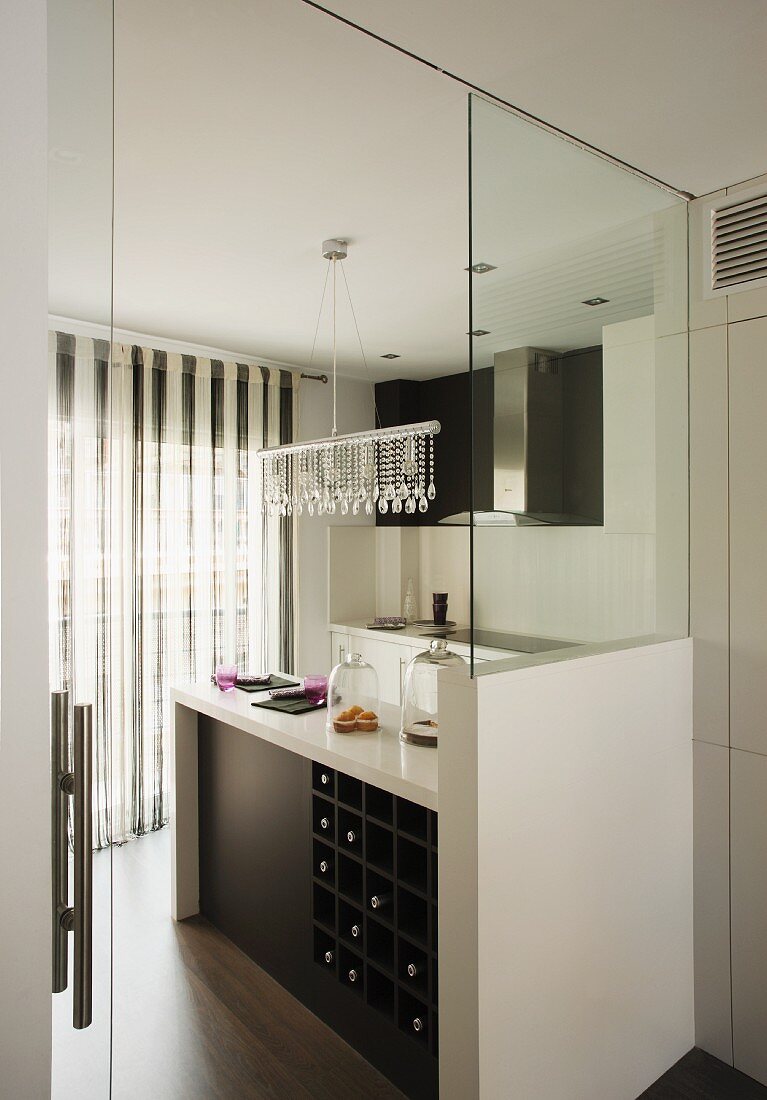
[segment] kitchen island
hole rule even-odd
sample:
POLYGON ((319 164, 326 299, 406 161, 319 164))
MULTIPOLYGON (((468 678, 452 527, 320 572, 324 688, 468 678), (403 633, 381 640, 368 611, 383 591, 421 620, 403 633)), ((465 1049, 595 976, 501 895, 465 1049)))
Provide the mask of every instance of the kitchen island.
POLYGON ((439 750, 399 744, 399 708, 381 704, 382 733, 352 737, 325 733, 325 711, 295 717, 253 708, 247 694, 222 695, 212 684, 176 689, 172 747, 173 915, 178 919, 200 912, 412 1098, 467 1100, 538 1096, 551 1100, 633 1100, 693 1045, 692 956, 691 641, 652 636, 511 657, 500 665, 443 669, 439 674, 439 750))
POLYGON ((172 914, 176 921, 201 913, 411 1097, 437 1096, 437 753, 432 749, 399 743, 400 708, 381 703, 379 732, 342 735, 325 731, 326 709, 295 716, 251 705, 268 693, 220 692, 214 684, 204 683, 173 690, 174 723, 171 748, 172 914))

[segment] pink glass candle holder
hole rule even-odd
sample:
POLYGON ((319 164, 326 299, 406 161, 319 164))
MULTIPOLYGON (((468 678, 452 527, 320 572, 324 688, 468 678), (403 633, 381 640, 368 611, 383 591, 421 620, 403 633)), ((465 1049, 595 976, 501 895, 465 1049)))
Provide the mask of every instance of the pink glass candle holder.
POLYGON ((220 690, 224 692, 230 692, 234 689, 237 677, 237 666, 221 664, 216 667, 215 675, 217 684, 220 690))
POLYGON ((313 705, 318 706, 326 701, 327 694, 327 685, 328 681, 326 676, 316 675, 307 675, 304 679, 304 690, 307 701, 313 705))

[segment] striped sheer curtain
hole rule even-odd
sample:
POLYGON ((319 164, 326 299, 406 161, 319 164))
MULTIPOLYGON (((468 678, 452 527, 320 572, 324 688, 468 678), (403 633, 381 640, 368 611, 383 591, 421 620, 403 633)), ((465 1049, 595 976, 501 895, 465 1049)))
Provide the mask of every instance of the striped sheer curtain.
POLYGON ((94 703, 94 845, 99 847, 162 827, 168 819, 167 776, 170 684, 210 677, 217 663, 234 660, 242 671, 293 670, 295 662, 296 520, 261 516, 258 448, 292 440, 296 415, 297 377, 290 372, 145 349, 106 341, 50 333, 50 424, 49 443, 51 687, 69 688, 72 701, 94 703))

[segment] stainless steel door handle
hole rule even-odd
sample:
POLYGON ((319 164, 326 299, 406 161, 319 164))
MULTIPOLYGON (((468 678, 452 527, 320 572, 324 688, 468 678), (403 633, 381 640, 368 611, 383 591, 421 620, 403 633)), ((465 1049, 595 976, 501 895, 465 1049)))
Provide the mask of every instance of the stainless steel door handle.
POLYGON ((52 809, 52 939, 53 993, 62 992, 68 987, 68 932, 74 931, 74 975, 73 1026, 77 1029, 88 1028, 92 1019, 92 705, 74 706, 74 751, 73 770, 69 769, 68 705, 70 696, 67 691, 52 692, 51 713, 52 809), (67 797, 74 795, 74 906, 69 907, 68 900, 67 797))
POLYGON ((67 989, 68 951, 67 924, 69 919, 68 900, 67 805, 67 788, 71 780, 68 756, 68 703, 69 695, 67 691, 54 691, 51 697, 51 757, 52 911, 52 992, 58 993, 67 989))
POLYGON ((92 878, 92 706, 88 704, 74 706, 74 770, 75 780, 74 803, 74 975, 73 1026, 77 1029, 87 1028, 92 1020, 92 919, 93 901, 92 878))

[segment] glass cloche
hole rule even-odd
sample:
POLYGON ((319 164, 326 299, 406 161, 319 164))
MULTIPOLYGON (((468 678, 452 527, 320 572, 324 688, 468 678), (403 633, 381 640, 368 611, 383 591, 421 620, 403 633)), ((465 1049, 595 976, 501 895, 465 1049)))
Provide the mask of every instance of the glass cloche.
POLYGON ((378 678, 375 669, 364 661, 360 653, 350 653, 344 661, 334 667, 328 680, 327 703, 328 718, 326 727, 329 732, 344 733, 362 733, 373 732, 379 728, 379 705, 378 678))
POLYGON ((437 675, 440 668, 465 664, 464 659, 448 649, 446 639, 436 639, 431 642, 429 649, 416 655, 407 666, 404 683, 400 740, 411 744, 436 746, 438 731, 438 694, 437 675))

